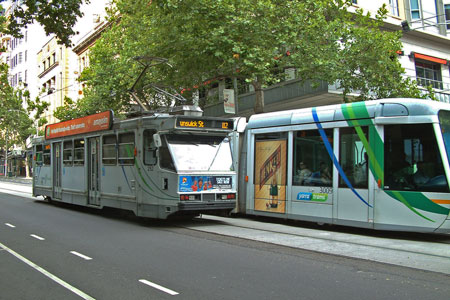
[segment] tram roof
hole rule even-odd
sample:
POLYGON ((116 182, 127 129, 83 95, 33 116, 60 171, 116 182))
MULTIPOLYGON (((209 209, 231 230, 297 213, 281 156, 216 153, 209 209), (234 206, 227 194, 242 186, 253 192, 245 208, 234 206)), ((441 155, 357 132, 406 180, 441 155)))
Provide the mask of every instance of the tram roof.
POLYGON ((420 99, 400 98, 372 100, 342 104, 331 105, 291 110, 281 111, 251 115, 246 128, 251 129, 312 123, 315 123, 313 111, 315 111, 319 122, 343 121, 351 119, 360 119, 388 117, 435 116, 441 109, 450 110, 450 104, 436 101, 420 99))

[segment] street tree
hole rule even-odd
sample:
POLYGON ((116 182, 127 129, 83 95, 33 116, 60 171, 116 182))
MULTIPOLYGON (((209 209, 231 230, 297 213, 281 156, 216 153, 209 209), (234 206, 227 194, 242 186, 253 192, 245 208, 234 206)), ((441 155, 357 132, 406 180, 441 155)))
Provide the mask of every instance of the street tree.
MULTIPOLYGON (((71 42, 70 37, 76 33, 73 29, 73 27, 82 14, 80 7, 82 3, 89 3, 91 0, 54 0, 50 1, 28 0, 23 0, 21 4, 16 6, 8 20, 3 16, 0 20, 0 31, 12 35, 15 37, 22 37, 21 29, 26 27, 35 21, 42 25, 47 35, 55 34, 59 42, 67 46, 71 46, 71 42)), ((4 5, 5 0, 0 0, 4 5)))
POLYGON ((0 131, 2 134, 2 138, 0 141, 0 146, 5 150, 6 143, 10 145, 14 144, 25 147, 26 140, 33 132, 33 120, 29 118, 29 112, 23 108, 23 103, 29 94, 26 90, 20 89, 15 89, 9 85, 8 78, 8 65, 2 62, 0 65, 0 131))
POLYGON ((165 64, 153 67, 142 79, 140 96, 152 101, 151 93, 144 89, 146 83, 172 84, 180 90, 185 89, 191 90, 203 87, 216 78, 236 78, 253 86, 256 92, 255 113, 264 111, 263 88, 282 80, 285 68, 295 68, 298 77, 304 81, 336 83, 342 90, 345 102, 355 100, 348 95, 356 92, 360 95, 355 99, 362 100, 386 97, 422 97, 416 83, 403 77, 404 71, 397 58, 396 52, 401 50, 400 32, 390 32, 381 28, 387 13, 386 6, 381 7, 376 15, 364 14, 363 10, 349 11, 352 0, 295 0, 291 1, 269 0, 152 0, 115 0, 110 13, 111 27, 96 44, 91 53, 91 66, 81 77, 87 82, 86 98, 78 106, 79 111, 94 112, 109 106, 119 112, 129 110, 130 97, 127 91, 143 67, 134 57, 166 57, 173 68, 165 64))

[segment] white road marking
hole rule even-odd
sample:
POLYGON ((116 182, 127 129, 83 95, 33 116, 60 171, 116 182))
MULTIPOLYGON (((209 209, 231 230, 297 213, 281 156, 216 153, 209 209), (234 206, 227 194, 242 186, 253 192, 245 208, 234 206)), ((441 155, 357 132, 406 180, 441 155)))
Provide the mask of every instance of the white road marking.
POLYGON ((34 234, 29 235, 34 238, 42 241, 46 239, 44 238, 34 234))
POLYGON ((92 260, 92 258, 87 256, 75 251, 70 251, 70 253, 86 260, 92 260))
POLYGON ((147 285, 164 292, 169 294, 173 296, 176 295, 180 294, 179 293, 164 287, 157 284, 156 284, 144 279, 140 279, 139 282, 140 282, 147 285))
POLYGON ((61 279, 42 268, 24 257, 17 253, 11 249, 0 243, 0 247, 2 248, 20 260, 41 273, 52 280, 84 299, 90 300, 94 300, 96 299, 90 296, 78 289, 67 283, 61 279))
POLYGON ((6 226, 13 228, 17 227, 9 223, 5 223, 6 226))

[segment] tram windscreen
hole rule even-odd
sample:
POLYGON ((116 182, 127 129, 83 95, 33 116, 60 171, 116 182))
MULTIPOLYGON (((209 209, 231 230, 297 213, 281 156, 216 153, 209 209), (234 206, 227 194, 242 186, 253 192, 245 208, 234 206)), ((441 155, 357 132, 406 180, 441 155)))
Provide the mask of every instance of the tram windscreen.
POLYGON ((167 141, 173 157, 176 167, 178 171, 228 171, 233 170, 232 156, 230 139, 228 137, 220 136, 173 135, 167 135, 167 141))
POLYGON ((448 158, 450 162, 450 111, 446 111, 442 110, 439 113, 439 117, 441 129, 442 136, 444 141, 446 152, 448 158))

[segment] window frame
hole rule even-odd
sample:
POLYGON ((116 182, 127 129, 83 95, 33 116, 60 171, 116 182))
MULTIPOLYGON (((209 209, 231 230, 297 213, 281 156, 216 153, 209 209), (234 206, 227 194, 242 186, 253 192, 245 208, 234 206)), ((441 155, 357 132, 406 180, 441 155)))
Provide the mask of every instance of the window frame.
POLYGON ((102 164, 108 166, 113 166, 117 165, 118 150, 117 139, 117 135, 115 134, 109 134, 107 135, 103 135, 102 138, 102 164), (112 146, 113 150, 114 156, 108 157, 104 156, 107 151, 104 150, 107 148, 111 148, 112 146))
POLYGON ((442 73, 441 64, 418 59, 415 59, 415 68, 417 81, 418 85, 426 87, 430 85, 434 88, 439 89, 443 89, 442 73), (419 72, 423 72, 423 76, 419 76, 419 72))
POLYGON ((118 138, 118 148, 117 152, 118 158, 118 164, 121 165, 134 165, 135 161, 135 154, 134 156, 135 148, 135 135, 134 131, 129 131, 131 132, 125 132, 119 133, 118 138), (133 151, 130 156, 129 152, 126 156, 120 156, 122 155, 127 152, 128 152, 127 147, 128 149, 130 145, 132 150, 133 151))
POLYGON ((63 142, 63 165, 66 166, 73 166, 73 140, 67 140, 63 142), (67 159, 67 153, 69 153, 69 159, 67 159))
POLYGON ((84 138, 80 138, 82 139, 74 139, 74 151, 73 166, 84 166, 85 158, 85 142, 84 138), (77 153, 78 154, 80 153, 83 155, 79 158, 77 157, 77 153))

